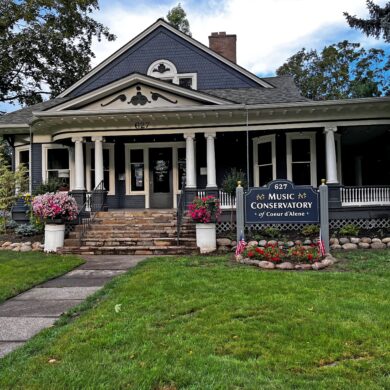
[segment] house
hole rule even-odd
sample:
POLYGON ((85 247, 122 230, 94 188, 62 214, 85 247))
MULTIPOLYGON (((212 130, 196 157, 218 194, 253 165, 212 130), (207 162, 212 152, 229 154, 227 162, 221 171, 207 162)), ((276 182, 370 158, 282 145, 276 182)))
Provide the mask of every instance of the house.
MULTIPOLYGON (((249 186, 262 186, 275 178, 286 178, 297 184, 308 184, 316 187, 325 177, 330 189, 330 216, 337 226, 352 218, 363 226, 390 227, 390 97, 324 101, 311 101, 301 96, 291 77, 259 77, 236 64, 236 36, 213 32, 209 38, 210 47, 205 46, 159 19, 56 98, 0 117, 0 133, 9 139, 15 150, 15 166, 22 162, 28 164, 31 190, 51 178, 61 178, 82 205, 88 192, 102 182, 108 192, 107 203, 109 209, 141 208, 177 208, 184 176, 186 199, 206 192, 218 194, 224 175, 234 166, 248 173, 249 186)), ((223 207, 229 208, 231 199, 220 192, 223 207)))

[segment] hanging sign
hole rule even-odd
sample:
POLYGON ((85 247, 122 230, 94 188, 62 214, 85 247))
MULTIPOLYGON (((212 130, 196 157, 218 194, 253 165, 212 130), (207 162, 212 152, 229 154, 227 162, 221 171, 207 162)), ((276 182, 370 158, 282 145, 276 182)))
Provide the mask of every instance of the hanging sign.
POLYGON ((287 223, 319 223, 319 194, 312 186, 295 186, 291 181, 285 180, 276 180, 269 183, 264 187, 251 188, 244 196, 245 212, 245 223, 249 224, 266 223, 270 224, 287 223))

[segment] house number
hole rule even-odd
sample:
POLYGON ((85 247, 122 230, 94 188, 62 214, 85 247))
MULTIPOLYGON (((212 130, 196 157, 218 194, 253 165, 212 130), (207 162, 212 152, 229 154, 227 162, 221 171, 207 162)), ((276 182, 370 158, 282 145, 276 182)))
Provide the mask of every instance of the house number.
POLYGON ((135 122, 135 128, 138 129, 147 129, 149 125, 150 122, 138 121, 139 122, 135 122))

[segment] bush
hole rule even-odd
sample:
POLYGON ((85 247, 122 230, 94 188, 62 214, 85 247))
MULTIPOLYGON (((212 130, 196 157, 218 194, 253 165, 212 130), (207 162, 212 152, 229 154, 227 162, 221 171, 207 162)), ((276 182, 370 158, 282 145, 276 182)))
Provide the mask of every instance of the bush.
POLYGON ((306 225, 302 228, 301 233, 301 234, 307 237, 314 236, 318 236, 319 234, 320 229, 318 225, 306 225))
POLYGON ((273 239, 277 239, 281 237, 281 233, 279 230, 279 229, 272 227, 266 227, 268 228, 264 228, 261 232, 264 237, 272 238, 273 239))
POLYGON ((45 182, 42 183, 38 186, 37 186, 33 193, 34 196, 49 193, 54 193, 58 191, 62 184, 60 180, 56 178, 52 178, 45 182))
POLYGON ((353 224, 348 224, 339 229, 339 234, 345 236, 356 236, 359 234, 360 230, 360 229, 357 225, 353 224))
POLYGON ((19 236, 25 236, 23 237, 32 236, 41 233, 35 225, 29 224, 22 224, 15 228, 15 233, 19 236))

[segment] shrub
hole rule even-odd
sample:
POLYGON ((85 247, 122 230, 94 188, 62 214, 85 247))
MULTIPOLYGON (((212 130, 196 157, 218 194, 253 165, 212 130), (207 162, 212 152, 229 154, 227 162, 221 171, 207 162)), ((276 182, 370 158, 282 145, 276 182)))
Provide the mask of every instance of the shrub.
POLYGON ((32 236, 41 233, 41 232, 35 225, 29 224, 22 224, 15 228, 15 233, 19 236, 32 236))
POLYGON ((360 230, 360 229, 357 225, 353 224, 348 224, 339 229, 339 234, 345 236, 356 236, 359 234, 360 230))
POLYGON ((37 186, 33 193, 34 196, 38 195, 42 195, 48 193, 54 193, 58 191, 61 186, 61 181, 57 178, 52 178, 47 181, 42 183, 37 186))
POLYGON ((301 234, 307 237, 314 236, 318 236, 319 234, 320 229, 318 225, 306 225, 302 228, 301 233, 301 234))
POLYGON ((216 221, 221 213, 219 199, 214 197, 210 195, 205 197, 199 198, 201 197, 195 197, 193 201, 189 206, 189 215, 195 222, 200 223, 208 223, 216 221))
POLYGON ((264 236, 270 238, 277 239, 281 237, 281 233, 279 230, 279 229, 272 227, 266 227, 268 228, 264 228, 261 232, 263 235, 264 236))

